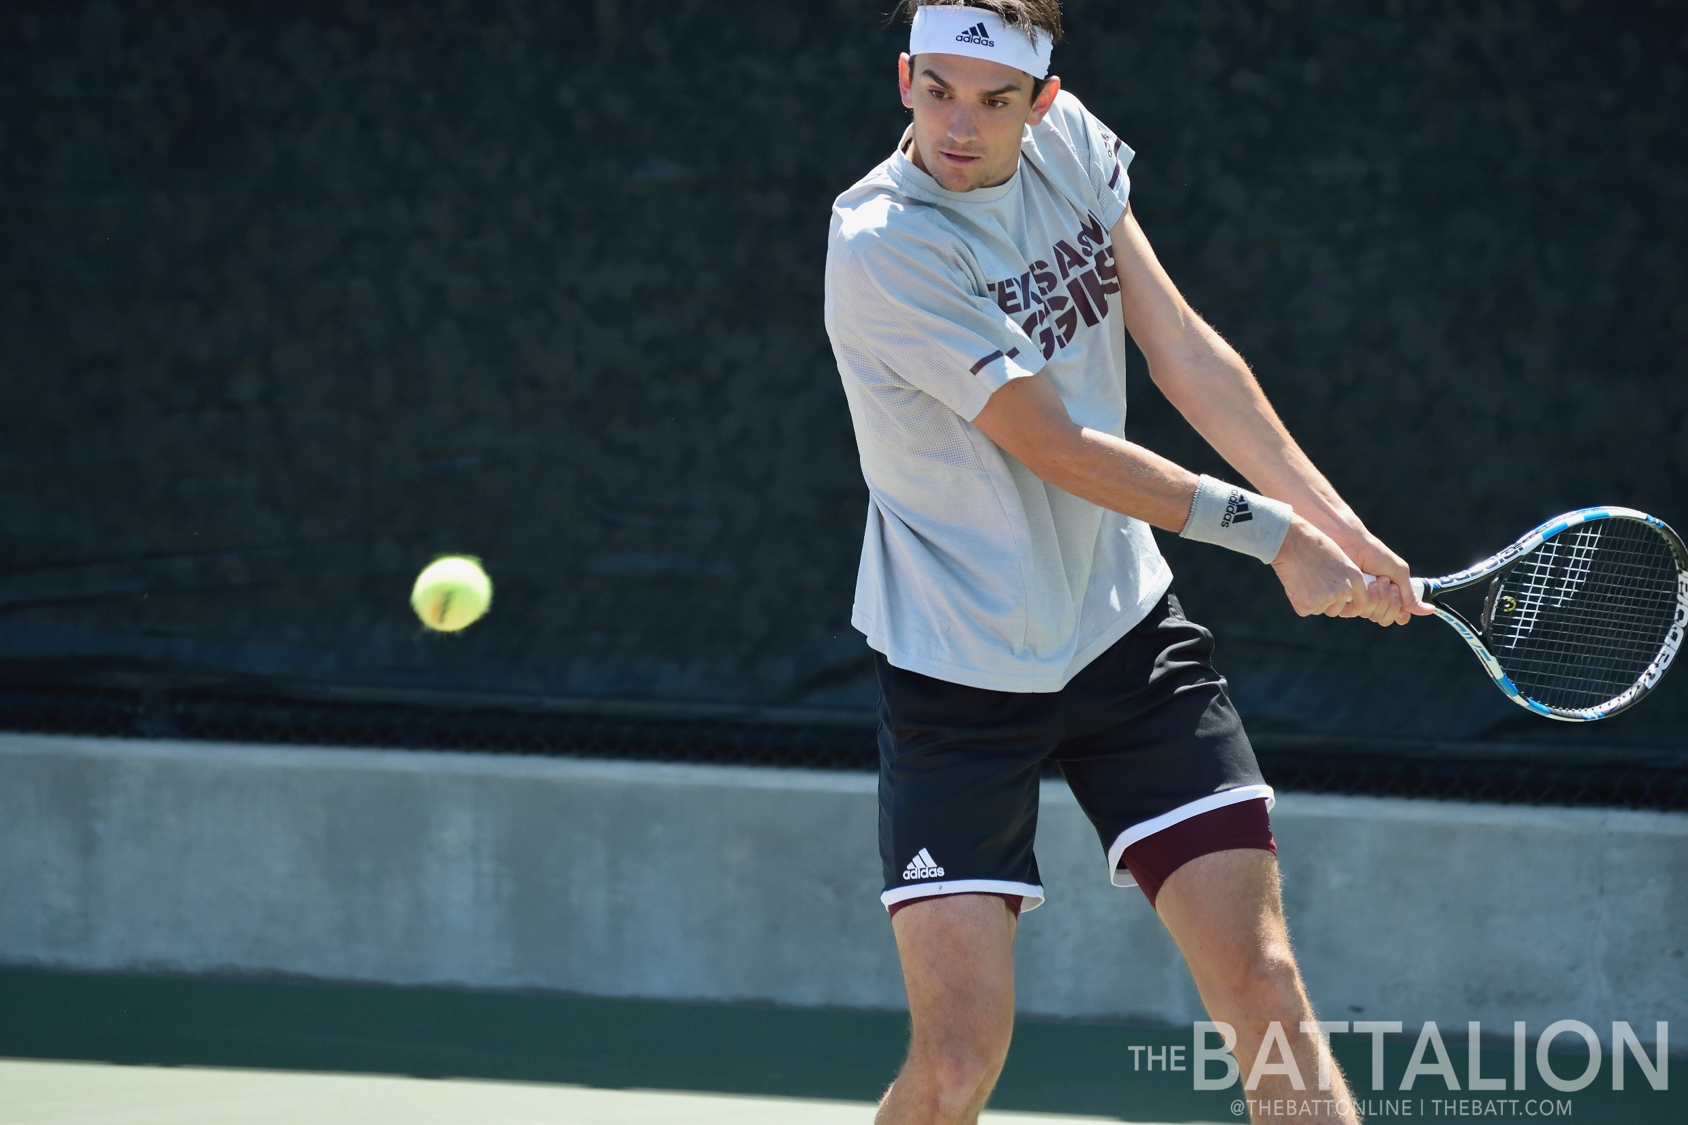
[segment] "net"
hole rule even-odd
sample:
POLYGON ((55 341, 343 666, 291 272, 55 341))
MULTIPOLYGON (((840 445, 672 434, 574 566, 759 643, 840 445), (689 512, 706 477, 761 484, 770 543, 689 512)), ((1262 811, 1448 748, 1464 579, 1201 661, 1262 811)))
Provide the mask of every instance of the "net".
POLYGON ((1675 622, 1678 606, 1678 565, 1671 543, 1655 528, 1635 520, 1614 517, 1562 530, 1495 581, 1485 608, 1488 638, 1497 660, 1523 696, 1560 711, 1593 708, 1612 701, 1635 685, 1660 653, 1675 622))

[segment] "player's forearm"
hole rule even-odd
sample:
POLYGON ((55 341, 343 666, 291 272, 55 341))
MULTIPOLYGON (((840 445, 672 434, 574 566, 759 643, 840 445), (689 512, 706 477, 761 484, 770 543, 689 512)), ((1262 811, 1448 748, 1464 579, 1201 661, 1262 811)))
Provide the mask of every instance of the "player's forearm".
POLYGON ((1198 321, 1189 329, 1197 338, 1187 345, 1184 355, 1164 360, 1150 371, 1157 386, 1205 440, 1260 492, 1290 504, 1302 516, 1331 534, 1341 529, 1360 530, 1364 525, 1291 436, 1239 355, 1208 326, 1198 321))
POLYGON ((1360 528, 1358 519, 1290 436, 1240 356, 1185 301, 1158 260, 1129 208, 1111 231, 1125 324, 1148 360, 1153 381, 1211 445, 1261 492, 1291 504, 1300 514, 1329 533, 1360 528))
MULTIPOLYGON (((1187 525, 1198 516, 1196 504, 1200 477, 1151 451, 1113 435, 1077 425, 1071 419, 1052 383, 1043 375, 1014 380, 997 390, 972 421, 985 435, 1047 483, 1097 505, 1204 542, 1217 543, 1275 564, 1286 552, 1292 559, 1323 552, 1342 560, 1339 569, 1352 570, 1352 565, 1308 519, 1290 514, 1288 527, 1272 535, 1275 523, 1262 508, 1257 517, 1230 523, 1228 502, 1205 509, 1206 518, 1193 533, 1187 525)), ((1298 589, 1291 594, 1299 610, 1314 604, 1322 610, 1331 591, 1308 579, 1306 566, 1292 567, 1298 589)), ((1325 587, 1333 587, 1330 566, 1321 567, 1325 587)), ((1222 490, 1229 487, 1209 480, 1209 497, 1215 484, 1222 490)))
POLYGON ((1059 394, 1046 376, 1016 379, 998 389, 972 423, 1045 482, 1098 505, 1175 532, 1185 527, 1197 486, 1196 475, 1157 454, 1115 436, 1080 426, 1072 421, 1059 394))
POLYGON ((1181 531, 1188 519, 1198 480, 1196 474, 1144 448, 1105 433, 1077 427, 1069 439, 1028 465, 1042 480, 1080 498, 1175 533, 1181 531))

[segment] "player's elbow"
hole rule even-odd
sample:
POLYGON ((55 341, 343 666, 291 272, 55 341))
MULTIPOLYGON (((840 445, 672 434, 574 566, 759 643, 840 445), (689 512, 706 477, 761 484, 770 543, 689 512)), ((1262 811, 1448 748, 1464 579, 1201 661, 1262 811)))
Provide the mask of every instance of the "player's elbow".
POLYGON ((1164 358, 1158 359, 1150 358, 1147 363, 1150 380, 1163 395, 1170 395, 1177 386, 1181 385, 1177 377, 1178 373, 1173 363, 1164 358))
POLYGON ((1213 329, 1189 310, 1178 330, 1164 334, 1164 339, 1148 341, 1143 349, 1151 381, 1170 400, 1182 392, 1196 392, 1211 378, 1232 365, 1235 354, 1213 329))
POLYGON ((1198 386, 1214 365, 1212 350, 1201 346, 1198 340, 1186 340, 1173 345, 1145 353, 1151 382, 1170 399, 1181 392, 1198 386))

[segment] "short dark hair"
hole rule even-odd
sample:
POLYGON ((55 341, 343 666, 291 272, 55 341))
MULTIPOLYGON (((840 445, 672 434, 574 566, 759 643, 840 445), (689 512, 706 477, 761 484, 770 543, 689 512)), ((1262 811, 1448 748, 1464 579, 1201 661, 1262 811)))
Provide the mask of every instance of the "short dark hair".
MULTIPOLYGON (((912 23, 916 10, 924 6, 958 6, 973 7, 994 13, 1008 26, 1039 29, 1049 35, 1051 44, 1058 43, 1063 37, 1061 18, 1060 0, 899 0, 891 18, 901 15, 906 22, 912 23)), ((1047 78, 1034 78, 1030 98, 1035 102, 1046 84, 1047 78)))
POLYGON ((924 6, 962 6, 978 8, 996 14, 1008 26, 1039 29, 1049 34, 1051 43, 1058 43, 1063 35, 1061 20, 1060 0, 899 0, 892 18, 901 13, 906 22, 912 23, 916 10, 924 6))

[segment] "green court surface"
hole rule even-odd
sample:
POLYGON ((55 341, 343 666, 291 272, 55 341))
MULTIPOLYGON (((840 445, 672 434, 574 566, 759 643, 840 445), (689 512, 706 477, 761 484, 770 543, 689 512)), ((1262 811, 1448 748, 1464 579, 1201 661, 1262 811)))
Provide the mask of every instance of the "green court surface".
MULTIPOLYGON (((540 1125, 661 1125, 684 1122, 694 1125, 866 1125, 874 1116, 871 1104, 662 1091, 603 1090, 590 1087, 294 1072, 117 1066, 109 1064, 0 1060, 0 1125, 347 1125, 540 1125)), ((1108 1119, 991 1112, 981 1119, 982 1125, 1050 1125, 1108 1119)))
MULTIPOLYGON (((267 981, 0 971, 0 1125, 110 1123, 116 1125, 404 1121, 409 1125, 692 1122, 870 1122, 872 1103, 893 1075, 906 1042, 906 1017, 899 1014, 267 981)), ((1190 1030, 1021 1020, 989 1121, 1103 1120, 1149 1122, 1232 1122, 1237 1089, 1197 1093, 1188 1071, 1148 1070, 1141 1062, 1181 1045, 1188 1060, 1190 1030)), ((1559 1115, 1585 1122, 1649 1125, 1688 1120, 1688 1097, 1648 1089, 1632 1064, 1628 1091, 1612 1092, 1607 1072, 1585 1091, 1557 1095, 1534 1078, 1527 1093, 1488 1095, 1486 1116, 1524 1116, 1523 1099, 1552 1095, 1559 1115)), ((1452 1098, 1437 1079, 1420 1080, 1411 1098, 1396 1091, 1371 1119, 1473 1115, 1434 1104, 1452 1098)), ((1350 1077, 1363 1084, 1371 1073, 1368 1042, 1338 1036, 1337 1052, 1350 1077)), ((1412 1045, 1409 1039, 1389 1045, 1385 1088, 1395 1092, 1412 1045)), ((1511 1051, 1485 1051, 1484 1074, 1510 1074, 1511 1051)), ((1465 1048, 1462 1027, 1447 1045, 1463 1075, 1465 1048)), ((1581 1060, 1570 1054, 1555 1068, 1566 1076, 1581 1073, 1581 1060)))

